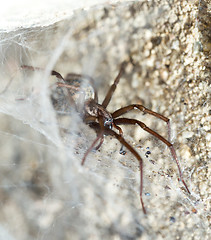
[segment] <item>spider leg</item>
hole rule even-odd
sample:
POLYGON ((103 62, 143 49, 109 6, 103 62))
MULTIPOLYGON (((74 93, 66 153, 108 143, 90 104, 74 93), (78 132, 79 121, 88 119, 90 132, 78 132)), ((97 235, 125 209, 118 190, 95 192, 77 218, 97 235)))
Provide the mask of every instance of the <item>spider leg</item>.
MULTIPOLYGON (((96 122, 97 117, 91 116, 86 116, 84 120, 85 123, 87 124, 96 131, 96 132, 98 135, 100 131, 100 127, 99 123, 96 122)), ((104 141, 104 135, 103 135, 100 140, 100 143, 93 149, 98 150, 100 148, 104 141)))
POLYGON ((43 71, 44 69, 38 67, 34 67, 26 65, 21 65, 20 67, 23 69, 27 69, 33 71, 43 71))
MULTIPOLYGON (((38 67, 34 67, 26 65, 22 65, 21 68, 23 69, 27 69, 33 71, 44 71, 44 69, 38 67)), ((60 83, 62 82, 57 82, 57 86, 60 87, 72 88, 73 89, 77 90, 79 89, 75 89, 78 87, 67 85, 69 84, 60 83)), ((64 81, 65 83, 65 79, 64 79, 61 74, 54 70, 52 70, 51 73, 52 76, 56 76, 59 79, 64 81)), ((73 99, 71 95, 68 90, 68 97, 67 99, 71 106, 72 104, 76 110, 76 105, 74 100, 73 99)))
POLYGON ((145 209, 142 194, 143 196, 143 161, 141 157, 135 149, 128 143, 125 140, 121 135, 112 130, 108 128, 106 128, 105 131, 106 134, 109 135, 113 136, 132 153, 136 158, 139 162, 140 172, 140 199, 142 207, 144 214, 146 214, 146 210, 145 209))
MULTIPOLYGON (((54 70, 52 70, 51 73, 52 76, 56 76, 59 79, 63 81, 63 82, 58 82, 56 83, 58 87, 64 87, 68 89, 73 89, 78 91, 79 89, 78 87, 71 85, 63 83, 64 82, 66 82, 66 81, 62 76, 61 74, 54 70)), ((68 90, 68 95, 67 99, 70 105, 71 105, 72 107, 73 105, 76 110, 77 108, 76 104, 72 96, 68 90)))
POLYGON ((85 118, 85 122, 89 122, 91 128, 92 128, 96 131, 98 135, 97 136, 91 145, 87 150, 84 155, 81 162, 81 165, 84 165, 86 159, 88 155, 94 147, 99 140, 100 138, 100 142, 95 149, 97 150, 102 145, 104 138, 103 133, 104 135, 104 128, 103 119, 101 118, 99 119, 99 123, 94 122, 90 122, 92 118, 92 120, 98 119, 96 117, 88 116, 89 117, 85 118))
MULTIPOLYGON (((96 143, 97 143, 99 139, 102 139, 103 135, 103 131, 100 132, 100 133, 96 138, 91 145, 87 150, 85 153, 81 162, 81 166, 82 164, 83 166, 88 155, 94 147, 96 143)), ((98 144, 97 148, 99 146, 98 144)), ((100 145, 101 147, 101 144, 100 145)))
POLYGON ((100 148, 104 141, 104 135, 102 135, 101 139, 100 137, 100 142, 94 149, 94 150, 98 150, 100 148))
POLYGON ((142 105, 138 104, 131 104, 133 105, 129 105, 125 107, 119 109, 115 111, 112 115, 113 118, 116 118, 134 109, 138 109, 144 113, 147 113, 156 117, 162 120, 167 123, 168 131, 168 141, 171 141, 171 132, 170 119, 165 117, 165 116, 162 115, 147 108, 142 105))
POLYGON ((78 87, 71 85, 60 82, 57 82, 57 86, 60 87, 64 87, 70 89, 77 90, 75 91, 80 91, 80 87, 78 87))
POLYGON ((117 133, 109 128, 104 128, 103 132, 100 124, 94 121, 90 122, 92 118, 93 121, 94 119, 94 117, 87 117, 89 123, 91 128, 93 128, 98 134, 97 138, 95 140, 85 154, 83 159, 82 160, 82 166, 88 154, 92 149, 97 142, 103 134, 108 135, 114 136, 117 140, 119 140, 121 144, 127 148, 136 158, 139 162, 140 172, 140 199, 142 207, 144 214, 146 214, 146 211, 144 205, 142 196, 143 190, 143 163, 142 159, 136 150, 129 144, 128 144, 122 136, 122 135, 117 133))
POLYGON ((188 193, 190 194, 190 192, 183 178, 182 173, 178 159, 173 144, 168 141, 163 137, 156 132, 149 128, 142 122, 135 119, 121 118, 117 119, 114 119, 114 123, 118 125, 124 124, 129 125, 138 125, 145 131, 146 131, 157 138, 169 147, 171 154, 175 162, 176 162, 179 173, 180 179, 185 187, 188 193))
MULTIPOLYGON (((114 123, 111 125, 118 130, 120 135, 123 136, 123 132, 121 128, 114 123)), ((127 152, 123 149, 123 145, 122 145, 119 152, 120 154, 125 155, 126 153, 127 152)))
POLYGON ((111 86, 102 104, 102 105, 105 109, 108 105, 111 99, 119 81, 124 71, 125 67, 127 63, 125 62, 124 61, 121 65, 120 70, 114 81, 114 82, 111 86))
MULTIPOLYGON (((22 70, 23 69, 27 69, 33 71, 44 71, 44 69, 42 68, 29 66, 27 65, 21 65, 22 70)), ((61 74, 53 70, 51 71, 51 75, 55 76, 60 79, 63 80, 65 79, 61 76, 61 74)))
POLYGON ((52 76, 55 76, 59 79, 64 80, 64 79, 61 74, 57 72, 54 70, 52 70, 51 73, 52 76))
POLYGON ((121 128, 114 123, 111 125, 119 131, 119 135, 121 135, 122 137, 123 133, 123 132, 121 128))

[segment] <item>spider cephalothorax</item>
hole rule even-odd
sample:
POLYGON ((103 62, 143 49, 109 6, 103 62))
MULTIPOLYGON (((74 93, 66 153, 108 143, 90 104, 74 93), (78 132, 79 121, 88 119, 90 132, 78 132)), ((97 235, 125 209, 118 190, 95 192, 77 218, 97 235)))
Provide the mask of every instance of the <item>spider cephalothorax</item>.
MULTIPOLYGON (((97 92, 94 86, 94 80, 90 76, 72 73, 69 73, 66 78, 63 78, 60 73, 52 70, 51 75, 55 75, 59 80, 57 86, 68 90, 68 96, 66 100, 70 106, 75 108, 80 114, 84 122, 96 131, 97 137, 85 153, 81 163, 83 165, 88 154, 93 148, 98 149, 102 145, 105 135, 110 135, 114 137, 134 155, 139 162, 140 168, 140 198, 144 214, 146 212, 142 198, 143 186, 143 162, 141 157, 137 151, 128 143, 127 143, 123 137, 123 132, 119 125, 137 125, 161 141, 169 147, 171 154, 177 165, 180 178, 189 194, 190 192, 183 178, 182 174, 175 150, 172 143, 170 141, 170 119, 139 104, 134 104, 123 107, 111 113, 106 109, 111 99, 119 81, 124 72, 127 62, 122 62, 119 73, 108 91, 102 104, 98 104, 98 97, 97 92), (166 122, 168 129, 168 140, 163 137, 159 134, 146 126, 143 122, 135 119, 125 118, 119 117, 134 109, 152 115, 166 122), (97 146, 98 141, 100 141, 97 146)), ((21 66, 24 68, 37 69, 29 66, 21 66)))
POLYGON ((98 118, 102 117, 103 123, 104 126, 107 127, 112 128, 113 120, 111 113, 106 110, 102 105, 95 102, 94 99, 90 99, 84 103, 84 107, 86 114, 87 114, 93 117, 98 118))

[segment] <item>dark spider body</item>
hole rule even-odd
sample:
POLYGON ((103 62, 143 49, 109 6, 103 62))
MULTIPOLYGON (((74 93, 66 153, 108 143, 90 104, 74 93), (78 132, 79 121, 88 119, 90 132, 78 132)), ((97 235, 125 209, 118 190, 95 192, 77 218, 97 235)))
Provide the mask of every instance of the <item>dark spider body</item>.
POLYGON ((86 101, 84 105, 85 112, 89 115, 96 118, 102 118, 103 120, 104 126, 111 128, 112 128, 113 118, 112 119, 112 114, 105 109, 102 105, 97 103, 92 99, 86 101))
MULTIPOLYGON (((139 162, 140 168, 140 199, 144 213, 146 213, 142 197, 143 189, 143 162, 141 157, 137 151, 128 143, 127 143, 123 137, 123 130, 117 125, 139 125, 141 128, 157 138, 169 147, 172 157, 176 163, 178 168, 180 178, 188 193, 191 194, 183 178, 178 159, 173 145, 170 141, 170 120, 164 116, 151 110, 146 108, 142 105, 136 104, 129 105, 121 108, 112 113, 111 113, 106 109, 111 99, 119 81, 124 72, 127 62, 122 62, 119 73, 108 91, 102 104, 98 104, 98 97, 97 92, 94 86, 94 80, 90 76, 72 73, 69 73, 66 78, 63 78, 60 73, 53 71, 50 73, 58 78, 57 87, 67 90, 67 96, 65 101, 67 102, 69 106, 73 106, 80 114, 84 122, 94 129, 97 135, 96 139, 92 143, 85 153, 81 163, 83 165, 88 155, 93 148, 99 149, 103 142, 105 135, 109 135, 114 137, 134 155, 139 162), (154 116, 166 122, 168 127, 168 140, 167 140, 156 132, 149 128, 142 122, 136 119, 122 118, 118 118, 122 115, 132 110, 135 109, 154 116), (117 129, 118 133, 112 129, 117 129), (98 141, 100 141, 97 146, 98 141)), ((34 70, 41 70, 38 68, 34 68, 30 66, 21 66, 24 68, 34 70)))

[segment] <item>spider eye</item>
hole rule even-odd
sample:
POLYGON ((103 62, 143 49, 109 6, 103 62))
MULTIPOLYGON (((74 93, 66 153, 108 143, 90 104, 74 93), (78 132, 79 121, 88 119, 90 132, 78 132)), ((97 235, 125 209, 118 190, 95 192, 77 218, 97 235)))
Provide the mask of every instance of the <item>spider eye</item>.
POLYGON ((112 128, 113 119, 111 118, 107 119, 105 119, 104 124, 104 126, 106 126, 110 128, 112 128))

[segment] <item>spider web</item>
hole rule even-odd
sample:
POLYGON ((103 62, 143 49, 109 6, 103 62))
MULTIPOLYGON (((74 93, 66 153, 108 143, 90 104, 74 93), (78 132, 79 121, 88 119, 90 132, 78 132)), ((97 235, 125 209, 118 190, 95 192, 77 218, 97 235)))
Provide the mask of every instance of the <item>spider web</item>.
MULTIPOLYGON (((10 31, 1 30, 1 81, 0 85, 1 141, 1 202, 3 206, 0 214, 1 218, 0 239, 142 239, 156 239, 162 227, 163 233, 174 238, 178 234, 188 236, 189 229, 181 234, 176 231, 177 225, 172 223, 182 221, 177 211, 181 211, 184 215, 192 209, 199 196, 193 193, 192 199, 186 195, 177 179, 178 174, 167 147, 137 127, 123 127, 125 139, 140 153, 144 161, 144 201, 149 215, 144 217, 139 200, 139 170, 137 161, 128 151, 125 156, 119 155, 120 142, 107 136, 100 150, 89 154, 84 167, 81 166, 81 160, 86 150, 95 138, 95 133, 84 124, 77 112, 72 109, 65 115, 58 114, 51 102, 52 87, 57 79, 49 75, 52 69, 57 70, 64 77, 70 72, 93 76, 99 95, 100 104, 117 73, 122 62, 128 59, 130 63, 108 107, 111 112, 130 103, 139 103, 167 115, 173 113, 158 99, 162 99, 164 88, 157 77, 148 73, 154 71, 152 67, 160 62, 148 57, 149 51, 146 46, 152 42, 155 46, 159 45, 160 38, 156 36, 156 27, 162 25, 162 16, 170 11, 172 1, 157 2, 149 1, 121 1, 123 3, 98 5, 86 9, 77 4, 67 13, 68 17, 55 19, 50 17, 41 25, 37 23, 20 28, 15 28, 10 31), (43 69, 34 71, 26 68, 21 68, 22 64, 43 69)), ((167 136, 167 127, 161 120, 132 111, 128 117, 138 118, 152 128, 167 136)), ((202 217, 190 215, 190 229, 198 225, 202 228, 197 236, 206 235, 206 220, 201 224, 202 217)), ((97 1, 90 1, 90 7, 97 1)), ((173 135, 173 142, 178 139, 173 135)), ((157 54, 158 59, 163 58, 157 54)), ((181 126, 180 131, 185 131, 181 126)))

